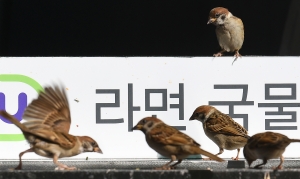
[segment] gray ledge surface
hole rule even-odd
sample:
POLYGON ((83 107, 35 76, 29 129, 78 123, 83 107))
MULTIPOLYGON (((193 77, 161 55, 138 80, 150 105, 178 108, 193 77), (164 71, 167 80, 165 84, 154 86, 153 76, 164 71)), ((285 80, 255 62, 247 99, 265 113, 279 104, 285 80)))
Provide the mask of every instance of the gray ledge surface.
MULTIPOLYGON (((300 178, 300 160, 286 159, 283 166, 285 168, 281 170, 273 170, 271 169, 279 164, 279 160, 271 160, 261 169, 249 169, 247 164, 245 164, 242 160, 236 163, 233 161, 220 162, 197 160, 193 159, 185 160, 177 167, 177 169, 165 171, 161 170, 154 170, 154 168, 162 166, 170 160, 162 159, 157 160, 149 159, 138 160, 120 159, 95 159, 91 160, 60 160, 60 162, 70 166, 74 166, 79 169, 76 171, 54 171, 55 166, 51 160, 23 160, 23 170, 19 171, 11 169, 18 165, 18 161, 0 160, 0 179, 54 179, 52 178, 69 179, 81 178, 88 179, 153 179, 203 179, 223 179, 245 179, 258 178, 267 179, 296 178, 300 178), (227 168, 231 166, 235 168, 227 168)), ((261 160, 258 160, 251 165, 253 166, 261 162, 261 160)))

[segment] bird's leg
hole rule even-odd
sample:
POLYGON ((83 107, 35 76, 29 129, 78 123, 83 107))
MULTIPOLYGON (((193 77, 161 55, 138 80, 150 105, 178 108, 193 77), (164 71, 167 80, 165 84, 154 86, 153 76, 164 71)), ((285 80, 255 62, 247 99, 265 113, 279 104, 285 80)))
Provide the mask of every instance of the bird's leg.
POLYGON ((215 154, 218 155, 219 155, 223 153, 224 151, 224 149, 223 148, 219 148, 219 153, 215 154))
POLYGON ((75 170, 78 168, 74 167, 68 167, 68 166, 58 162, 58 155, 54 154, 53 159, 54 165, 55 163, 58 167, 55 168, 55 170, 75 170))
MULTIPOLYGON (((178 163, 175 163, 174 165, 170 166, 171 163, 176 160, 176 156, 175 155, 171 155, 171 161, 162 166, 163 167, 156 168, 156 170, 168 170, 173 169, 171 167, 175 165, 176 164, 178 163)), ((178 161, 179 163, 179 160, 178 161)))
POLYGON ((268 172, 267 171, 264 175, 264 179, 270 179, 270 173, 268 172))
POLYGON ((261 166, 266 164, 267 163, 267 159, 263 159, 263 163, 261 164, 256 165, 254 168, 257 169, 261 169, 262 167, 261 166))
MULTIPOLYGON (((219 148, 219 153, 215 154, 218 155, 222 154, 224 151, 224 149, 223 148, 219 148)), ((210 158, 205 158, 202 160, 213 160, 210 158)))
POLYGON ((155 168, 157 170, 170 170, 171 169, 169 165, 174 161, 172 159, 171 161, 167 163, 161 167, 155 168))
POLYGON ((29 148, 31 149, 28 149, 24 151, 19 154, 19 165, 14 169, 17 170, 21 170, 22 168, 22 162, 21 158, 25 153, 30 152, 34 152, 33 148, 29 148))
POLYGON ((234 159, 234 157, 232 157, 232 160, 239 160, 239 158, 240 148, 237 149, 238 153, 237 151, 237 155, 234 159))
POLYGON ((242 57, 240 53, 239 55, 239 51, 237 49, 235 52, 234 58, 235 57, 234 61, 232 62, 232 66, 233 64, 238 58, 238 57, 242 57))
POLYGON ((172 168, 170 169, 175 169, 175 166, 181 163, 182 161, 182 159, 179 159, 176 163, 170 166, 172 168))
POLYGON ((226 51, 223 49, 221 51, 215 54, 212 55, 215 57, 219 57, 223 55, 222 53, 226 51))
POLYGON ((280 164, 275 168, 274 169, 276 170, 284 168, 282 166, 284 159, 283 155, 281 155, 280 158, 280 164))

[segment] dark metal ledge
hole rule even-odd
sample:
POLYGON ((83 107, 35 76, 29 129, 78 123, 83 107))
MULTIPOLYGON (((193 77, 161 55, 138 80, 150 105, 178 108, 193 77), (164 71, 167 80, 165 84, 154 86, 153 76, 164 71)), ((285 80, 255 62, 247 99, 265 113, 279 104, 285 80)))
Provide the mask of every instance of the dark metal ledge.
MULTIPOLYGON (((67 160, 65 161, 61 160, 61 162, 70 166, 75 166, 80 170, 74 171, 54 171, 55 165, 50 161, 23 161, 24 170, 20 171, 17 171, 10 169, 18 165, 18 161, 6 161, 4 160, 0 161, 0 179, 52 179, 56 178, 65 179, 74 179, 78 178, 91 179, 236 179, 246 179, 259 178, 264 179, 271 178, 269 179, 300 178, 300 160, 286 160, 284 164, 284 170, 274 171, 270 168, 277 166, 280 160, 271 160, 262 170, 256 169, 249 169, 246 164, 246 168, 227 168, 228 162, 219 163, 213 161, 191 160, 186 160, 181 164, 179 165, 178 169, 167 171, 157 170, 153 170, 153 168, 161 166, 168 161, 163 159, 157 160, 134 160, 130 161, 126 160, 119 160, 115 159, 111 160, 107 160, 99 159, 100 160, 78 161, 67 160)), ((260 162, 258 160, 254 165, 260 162)))

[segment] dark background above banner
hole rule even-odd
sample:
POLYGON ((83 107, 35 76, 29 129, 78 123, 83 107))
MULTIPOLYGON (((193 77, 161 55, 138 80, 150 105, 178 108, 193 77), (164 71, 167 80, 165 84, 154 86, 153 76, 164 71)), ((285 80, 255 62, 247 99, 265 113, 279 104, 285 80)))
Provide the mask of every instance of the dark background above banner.
POLYGON ((220 49, 215 34, 215 27, 207 24, 208 14, 211 9, 217 6, 227 7, 231 13, 243 20, 245 28, 245 41, 240 53, 245 56, 266 55, 270 56, 285 55, 300 55, 300 13, 300 0, 282 0, 278 1, 270 0, 257 1, 233 0, 228 1, 218 0, 200 1, 160 0, 148 1, 144 0, 134 1, 75 0, 29 0, 22 1, 10 0, 0 0, 0 56, 211 56, 220 49))

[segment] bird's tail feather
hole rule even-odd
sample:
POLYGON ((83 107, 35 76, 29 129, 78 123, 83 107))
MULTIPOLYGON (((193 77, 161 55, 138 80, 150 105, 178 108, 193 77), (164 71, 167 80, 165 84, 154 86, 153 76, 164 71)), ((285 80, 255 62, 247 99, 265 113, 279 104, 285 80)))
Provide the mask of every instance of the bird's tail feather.
POLYGON ((223 162, 224 160, 213 154, 198 147, 194 147, 196 148, 196 153, 194 154, 199 154, 204 155, 208 157, 213 160, 220 161, 218 162, 223 162))
POLYGON ((4 117, 10 121, 18 127, 24 132, 25 132, 29 131, 27 127, 21 123, 13 116, 4 110, 0 110, 0 115, 4 117))
POLYGON ((291 142, 300 142, 300 139, 290 139, 291 142))

